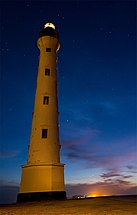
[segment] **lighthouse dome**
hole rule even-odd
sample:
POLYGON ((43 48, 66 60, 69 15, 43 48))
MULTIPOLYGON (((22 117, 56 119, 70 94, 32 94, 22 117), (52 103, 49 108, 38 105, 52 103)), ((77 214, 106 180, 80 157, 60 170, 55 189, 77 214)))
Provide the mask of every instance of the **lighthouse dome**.
POLYGON ((45 36, 50 36, 58 38, 59 36, 58 30, 57 29, 55 25, 51 22, 47 22, 39 33, 39 38, 45 36))
POLYGON ((49 22, 45 24, 44 27, 45 28, 49 27, 54 29, 55 31, 56 28, 54 24, 50 22, 49 22))

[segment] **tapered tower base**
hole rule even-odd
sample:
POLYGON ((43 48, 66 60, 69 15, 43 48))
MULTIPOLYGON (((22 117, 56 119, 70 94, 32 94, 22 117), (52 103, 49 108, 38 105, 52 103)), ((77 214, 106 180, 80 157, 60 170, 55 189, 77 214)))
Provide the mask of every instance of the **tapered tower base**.
POLYGON ((19 194, 17 196, 17 202, 37 201, 44 200, 61 199, 65 199, 66 197, 66 193, 64 190, 64 165, 62 164, 36 164, 31 165, 27 164, 28 165, 22 165, 22 175, 19 194))
POLYGON ((17 202, 24 202, 37 201, 52 200, 65 200, 66 198, 66 192, 64 191, 57 191, 55 192, 41 192, 25 193, 19 193, 17 196, 17 202))

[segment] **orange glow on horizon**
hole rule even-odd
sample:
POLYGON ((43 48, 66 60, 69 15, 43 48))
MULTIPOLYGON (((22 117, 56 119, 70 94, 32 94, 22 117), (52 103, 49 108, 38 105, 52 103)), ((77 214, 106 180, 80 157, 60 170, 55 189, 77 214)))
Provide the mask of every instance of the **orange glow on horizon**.
POLYGON ((108 194, 104 194, 98 193, 94 192, 96 193, 92 193, 86 196, 89 197, 100 197, 103 196, 101 197, 106 196, 110 196, 108 194))

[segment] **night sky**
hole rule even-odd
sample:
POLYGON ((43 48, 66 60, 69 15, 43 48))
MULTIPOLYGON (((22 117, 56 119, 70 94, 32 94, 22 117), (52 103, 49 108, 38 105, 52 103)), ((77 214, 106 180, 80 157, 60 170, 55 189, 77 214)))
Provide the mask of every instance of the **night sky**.
POLYGON ((66 164, 65 169, 65 180, 67 195, 70 196, 77 194, 90 195, 109 195, 132 194, 136 193, 136 181, 135 176, 137 172, 136 168, 137 164, 136 125, 136 34, 135 29, 137 8, 134 1, 80 1, 1 1, 0 5, 2 16, 0 17, 1 29, 1 42, 0 93, 1 97, 0 102, 1 123, 0 134, 0 169, 1 174, 0 185, 1 193, 0 202, 11 202, 15 200, 21 177, 21 165, 27 162, 29 140, 30 136, 36 84, 39 50, 37 47, 37 41, 39 32, 45 23, 50 20, 55 23, 59 31, 61 48, 58 53, 58 87, 60 132, 61 154, 61 162, 66 164), (10 193, 11 198, 6 197, 10 193))

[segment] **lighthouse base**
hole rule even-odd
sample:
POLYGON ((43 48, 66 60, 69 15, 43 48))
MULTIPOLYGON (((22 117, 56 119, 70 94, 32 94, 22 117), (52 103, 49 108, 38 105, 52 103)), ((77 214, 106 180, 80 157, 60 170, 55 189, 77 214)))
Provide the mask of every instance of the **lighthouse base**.
POLYGON ((19 193, 17 196, 17 202, 24 202, 37 201, 52 200, 62 200, 66 199, 66 192, 64 191, 57 192, 57 191, 55 192, 42 192, 26 193, 19 193))
POLYGON ((44 200, 61 199, 65 199, 66 197, 66 193, 64 190, 64 165, 59 163, 60 164, 30 164, 22 165, 22 174, 19 194, 17 196, 17 202, 24 202, 31 201, 44 200))

